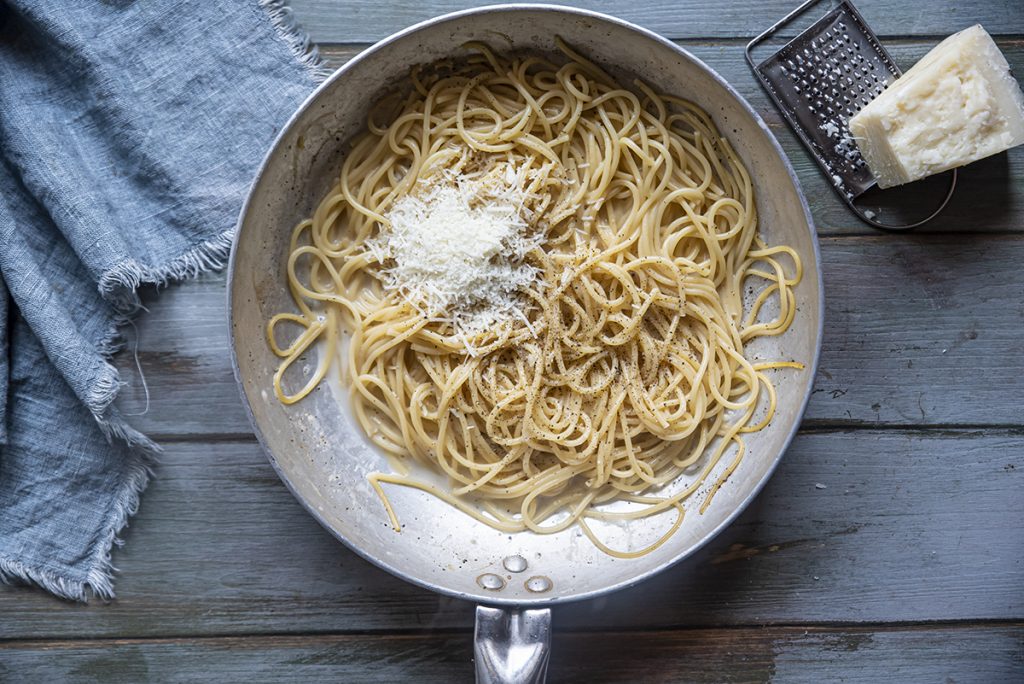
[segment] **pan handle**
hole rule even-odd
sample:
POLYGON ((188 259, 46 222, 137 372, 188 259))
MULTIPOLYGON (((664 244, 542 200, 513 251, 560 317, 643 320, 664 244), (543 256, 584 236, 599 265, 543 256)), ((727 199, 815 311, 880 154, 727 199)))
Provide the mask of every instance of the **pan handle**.
POLYGON ((546 680, 551 634, 551 609, 510 609, 482 606, 477 606, 474 639, 475 668, 477 684, 543 684, 546 680))

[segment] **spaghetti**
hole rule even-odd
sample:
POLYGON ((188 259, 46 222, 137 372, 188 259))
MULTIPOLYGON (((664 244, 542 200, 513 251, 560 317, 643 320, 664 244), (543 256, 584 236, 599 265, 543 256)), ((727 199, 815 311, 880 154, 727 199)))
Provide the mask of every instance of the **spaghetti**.
POLYGON ((397 531, 400 525, 381 485, 397 484, 424 489, 498 530, 555 533, 576 525, 601 549, 618 557, 646 554, 668 539, 682 522, 684 501, 702 490, 701 512, 744 455, 742 434, 762 429, 772 418, 776 400, 767 369, 803 367, 793 362, 755 364, 743 354, 751 339, 784 333, 796 314, 794 287, 802 276, 800 257, 788 246, 768 246, 759 238, 752 184, 746 168, 705 112, 689 101, 656 93, 640 82, 627 90, 600 68, 559 42, 566 59, 557 63, 535 56, 494 54, 486 45, 472 44, 468 57, 413 70, 411 92, 379 102, 345 160, 337 182, 310 218, 294 227, 286 277, 298 312, 277 314, 268 324, 269 345, 282 361, 273 381, 276 395, 286 405, 303 399, 323 380, 347 335, 340 372, 350 390, 352 412, 369 439, 390 456, 414 458, 446 476, 451 486, 446 491, 399 472, 370 476, 397 531), (530 244, 518 265, 531 268, 532 279, 520 279, 511 295, 514 305, 476 327, 464 323, 473 311, 442 310, 437 301, 390 281, 398 266, 378 249, 394 230, 390 213, 402 199, 470 183, 480 190, 466 201, 478 207, 511 188, 530 244), (592 532, 590 521, 639 519, 673 509, 678 513, 670 530, 648 549, 626 551, 610 549, 592 532), (316 344, 324 345, 318 366, 301 388, 290 392, 284 374, 316 344), (694 477, 680 492, 659 496, 659 490, 685 473, 694 477), (301 330, 287 345, 278 345, 277 327, 287 322, 301 330), (708 476, 730 454, 714 482, 708 476), (744 290, 756 294, 744 308, 744 290))

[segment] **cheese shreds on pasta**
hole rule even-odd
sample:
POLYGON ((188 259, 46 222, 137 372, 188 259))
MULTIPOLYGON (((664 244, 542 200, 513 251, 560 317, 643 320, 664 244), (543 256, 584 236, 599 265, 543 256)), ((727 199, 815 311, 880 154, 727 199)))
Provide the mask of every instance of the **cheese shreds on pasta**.
POLYGON ((499 321, 515 316, 525 318, 519 293, 537 280, 538 269, 524 261, 528 252, 539 247, 542 236, 532 230, 522 216, 522 190, 512 185, 518 176, 510 166, 508 172, 488 180, 442 178, 418 184, 415 193, 399 198, 385 215, 379 234, 366 242, 366 249, 384 266, 380 271, 385 290, 400 292, 407 301, 433 319, 450 321, 462 334, 473 334, 499 321))

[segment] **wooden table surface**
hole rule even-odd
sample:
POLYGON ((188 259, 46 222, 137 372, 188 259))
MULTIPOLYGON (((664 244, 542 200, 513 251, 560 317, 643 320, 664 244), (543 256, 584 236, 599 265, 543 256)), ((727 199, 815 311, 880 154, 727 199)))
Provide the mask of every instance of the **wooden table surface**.
MULTIPOLYGON (((792 8, 794 0, 592 0, 581 5, 619 15, 680 42, 736 86, 769 123, 797 169, 820 233, 827 303, 823 358, 803 428, 767 488, 745 513, 697 556, 630 591, 556 609, 551 681, 750 681, 977 682, 1024 681, 1024 165, 1024 147, 964 169, 959 190, 943 218, 911 234, 881 234, 858 222, 842 205, 753 79, 743 59, 744 42, 792 8)), ((0 587, 0 682, 121 681, 470 681, 473 606, 411 586, 370 565, 332 539, 293 499, 275 475, 249 429, 232 376, 226 342, 224 276, 211 274, 152 298, 139 326, 138 357, 152 399, 135 423, 163 444, 167 452, 114 561, 121 571, 115 601, 73 605, 33 589, 0 587)), ((978 21, 987 26, 1019 75, 1024 76, 1024 9, 1019 0, 902 2, 862 0, 859 8, 900 64, 906 68, 944 36, 978 21)), ((369 3, 352 0, 293 0, 295 18, 338 66, 369 43, 420 19, 473 4, 462 0, 369 3)), ((118 359, 126 381, 122 407, 140 414, 147 406, 131 353, 118 359)))

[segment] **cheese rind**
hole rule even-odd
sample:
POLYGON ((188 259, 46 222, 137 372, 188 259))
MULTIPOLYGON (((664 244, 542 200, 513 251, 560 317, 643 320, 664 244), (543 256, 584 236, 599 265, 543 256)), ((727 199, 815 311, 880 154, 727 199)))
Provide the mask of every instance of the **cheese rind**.
POLYGON ((885 188, 903 184, 970 163, 1024 143, 1024 93, 1009 71, 1008 63, 988 33, 978 24, 945 39, 848 122, 850 130, 879 187, 885 188))

